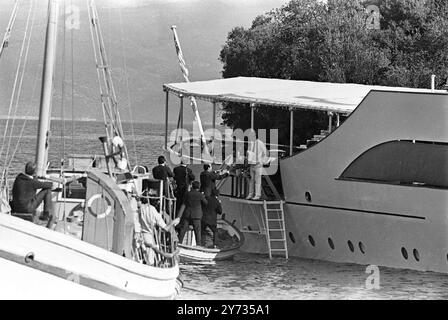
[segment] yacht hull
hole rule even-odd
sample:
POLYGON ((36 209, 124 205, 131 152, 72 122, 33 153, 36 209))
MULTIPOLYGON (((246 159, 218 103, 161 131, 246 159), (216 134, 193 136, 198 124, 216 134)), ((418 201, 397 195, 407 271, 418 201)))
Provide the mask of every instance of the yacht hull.
MULTIPOLYGON (((315 145, 300 153, 280 161, 280 167, 285 204, 285 222, 288 251, 290 256, 367 265, 375 265, 447 273, 448 269, 448 191, 443 185, 448 175, 445 150, 448 143, 448 99, 447 94, 371 91, 340 127, 315 145), (403 181, 378 181, 366 179, 344 179, 343 173, 356 160, 379 146, 403 142, 423 148, 427 146, 439 152, 432 163, 425 162, 425 153, 421 153, 417 167, 412 161, 407 162, 413 155, 411 146, 409 156, 401 154, 406 165, 398 165, 387 152, 380 153, 381 157, 370 159, 370 166, 362 172, 383 177, 389 174, 408 176, 407 170, 414 170, 416 175, 425 178, 423 174, 429 173, 434 181, 442 181, 442 187, 421 183, 417 180, 403 181), (394 172, 386 170, 392 163, 399 169, 394 172), (385 172, 372 172, 371 167, 379 168, 385 172), (437 172, 431 171, 439 163, 437 172)), ((244 234, 246 241, 240 250, 255 253, 268 253, 263 217, 262 206, 232 200, 233 196, 229 178, 220 189, 223 209, 229 221, 235 220, 235 225, 244 234)), ((197 175, 200 171, 200 164, 190 166, 197 175)))

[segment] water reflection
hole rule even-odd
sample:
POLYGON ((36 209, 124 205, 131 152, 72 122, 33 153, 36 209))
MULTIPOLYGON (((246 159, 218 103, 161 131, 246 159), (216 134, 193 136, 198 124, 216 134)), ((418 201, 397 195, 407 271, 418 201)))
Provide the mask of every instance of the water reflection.
POLYGON ((366 265, 345 264, 295 258, 287 260, 280 258, 269 260, 267 256, 243 253, 238 253, 233 260, 219 262, 214 265, 181 265, 181 273, 185 286, 179 299, 216 299, 220 300, 231 299, 358 299, 448 299, 448 279, 447 275, 430 272, 424 272, 380 267, 380 289, 366 289, 366 280, 370 273, 366 273, 366 265))

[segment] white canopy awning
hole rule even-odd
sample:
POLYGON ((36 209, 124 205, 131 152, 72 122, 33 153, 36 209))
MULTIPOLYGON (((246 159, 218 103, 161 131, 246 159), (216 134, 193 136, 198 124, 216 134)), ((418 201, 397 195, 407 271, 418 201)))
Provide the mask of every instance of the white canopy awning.
MULTIPOLYGON (((203 81, 163 84, 164 91, 169 91, 186 96, 192 96, 198 99, 215 102, 235 102, 282 107, 289 107, 297 109, 308 109, 346 114, 350 113, 355 109, 371 90, 406 92, 431 93, 430 89, 419 89, 399 87, 372 86, 368 85, 304 81, 247 77, 231 78, 203 81)), ((445 93, 447 91, 436 91, 445 93)))

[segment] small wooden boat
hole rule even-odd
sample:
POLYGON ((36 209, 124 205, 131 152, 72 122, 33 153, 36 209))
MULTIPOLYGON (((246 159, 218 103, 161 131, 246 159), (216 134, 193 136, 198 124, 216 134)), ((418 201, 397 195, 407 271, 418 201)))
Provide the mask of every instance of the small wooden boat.
POLYGON ((206 263, 213 263, 220 260, 230 259, 237 253, 244 242, 244 236, 240 231, 225 219, 219 219, 217 222, 218 231, 217 238, 217 248, 211 248, 202 246, 198 246, 197 247, 193 230, 189 230, 186 234, 182 243, 178 245, 180 251, 179 254, 181 262, 206 263))

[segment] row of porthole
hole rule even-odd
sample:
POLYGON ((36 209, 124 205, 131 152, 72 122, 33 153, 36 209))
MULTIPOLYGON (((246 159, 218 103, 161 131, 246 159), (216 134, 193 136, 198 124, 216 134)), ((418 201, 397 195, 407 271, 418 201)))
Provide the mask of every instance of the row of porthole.
MULTIPOLYGON (((351 240, 348 240, 347 243, 348 247, 351 252, 353 252, 355 251, 355 247, 351 240)), ((360 241, 358 244, 359 249, 363 255, 366 251, 364 244, 360 241)), ((335 249, 335 246, 333 241, 331 237, 328 238, 328 243, 329 247, 333 250, 335 249)), ((310 244, 311 244, 314 248, 316 244, 314 238, 310 235, 309 234, 308 239, 310 244)))
MULTIPOLYGON (((414 259, 418 262, 420 261, 420 257, 419 252, 418 250, 414 248, 413 253, 414 259)), ((402 256, 406 261, 409 257, 406 248, 402 247, 401 250, 402 256)), ((359 249, 363 255, 366 252, 364 244, 360 241, 358 244, 359 249)), ((350 251, 353 252, 355 251, 355 248, 352 242, 353 241, 348 240, 347 244, 350 251)), ((334 242, 333 242, 332 238, 328 237, 328 243, 331 249, 334 250, 335 248, 334 242)), ((310 235, 309 234, 308 239, 310 244, 311 244, 314 248, 316 244, 314 238, 310 235)), ((447 258, 448 260, 448 256, 447 254, 447 258)))
MULTIPOLYGON (((414 248, 413 250, 413 254, 414 258, 417 262, 420 261, 420 257, 419 252, 418 250, 414 248)), ((402 255, 405 260, 409 259, 408 258, 408 253, 406 249, 407 248, 402 247, 401 250, 402 255)))

